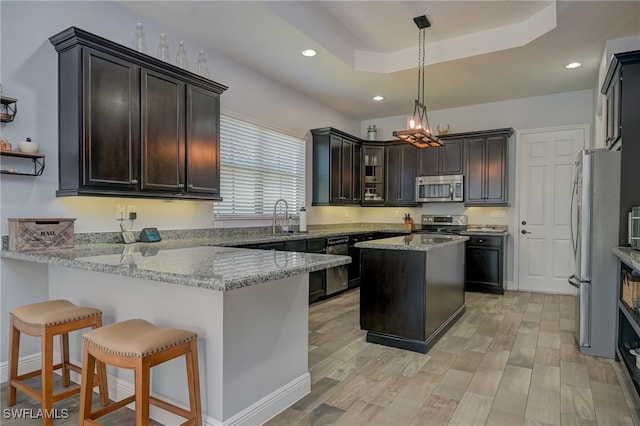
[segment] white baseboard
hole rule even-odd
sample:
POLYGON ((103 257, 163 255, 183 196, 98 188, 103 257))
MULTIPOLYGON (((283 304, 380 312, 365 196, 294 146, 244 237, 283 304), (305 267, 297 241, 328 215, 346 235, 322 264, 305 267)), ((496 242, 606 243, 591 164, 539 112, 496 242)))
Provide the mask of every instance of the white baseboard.
POLYGON ((246 426, 263 424, 281 412, 285 410, 309 393, 311 388, 310 374, 307 372, 278 389, 225 421, 222 426, 246 426))
MULTIPOLYGON (((295 379, 223 422, 207 416, 203 416, 203 424, 209 426, 238 426, 262 424, 286 409, 305 396, 310 392, 311 386, 310 374, 307 372, 295 379)), ((117 401, 124 399, 134 393, 134 384, 110 375, 108 379, 110 399, 117 401)), ((150 417, 154 420, 166 425, 181 424, 185 419, 151 405, 150 410, 150 417)), ((41 358, 39 353, 26 356, 19 359, 19 373, 41 369, 41 358)), ((0 363, 0 383, 8 382, 8 361, 0 363)), ((80 375, 72 371, 71 376, 72 381, 79 384, 81 380, 80 375)), ((189 408, 174 401, 167 400, 171 403, 187 409, 189 408)), ((58 354, 54 352, 54 359, 59 359, 58 354)), ((133 402, 127 407, 135 409, 133 402)), ((82 365, 77 359, 71 362, 82 365)))
POLYGON ((506 283, 506 289, 509 290, 515 290, 517 291, 518 289, 514 281, 512 280, 507 280, 506 283))
MULTIPOLYGON (((41 369, 41 358, 40 353, 36 353, 38 354, 33 354, 22 357, 19 360, 19 364, 18 369, 19 373, 24 373, 32 371, 41 369)), ((0 383, 4 383, 8 381, 8 361, 3 361, 5 362, 0 363, 0 383)))

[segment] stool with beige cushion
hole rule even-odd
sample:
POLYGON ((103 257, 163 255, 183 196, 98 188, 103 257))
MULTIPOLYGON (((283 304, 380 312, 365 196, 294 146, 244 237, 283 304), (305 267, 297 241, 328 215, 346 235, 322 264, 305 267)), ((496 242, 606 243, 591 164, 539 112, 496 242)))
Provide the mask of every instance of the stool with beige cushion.
POLYGON ((81 395, 79 424, 98 424, 94 420, 125 406, 135 401, 136 425, 149 425, 149 405, 152 404, 187 419, 186 424, 201 426, 202 421, 197 346, 197 334, 186 330, 159 327, 141 319, 133 319, 108 325, 90 332, 84 335, 84 371, 91 371, 97 361, 121 368, 133 369, 135 374, 135 394, 101 409, 95 412, 91 412, 91 392, 94 376, 90 374, 83 374, 81 395), (186 357, 186 367, 190 409, 186 410, 150 395, 150 368, 183 355, 186 357))
MULTIPOLYGON (((99 309, 88 307, 78 306, 66 300, 54 300, 22 306, 14 309, 10 312, 10 327, 8 387, 8 407, 16 404, 16 390, 18 389, 42 404, 42 409, 46 412, 51 412, 53 403, 81 392, 79 385, 56 394, 53 391, 53 374, 54 370, 62 369, 62 380, 65 387, 70 386, 70 370, 82 374, 81 368, 69 362, 69 338, 68 333, 88 327, 97 328, 102 327, 102 313, 99 309), (41 338, 42 366, 40 370, 18 375, 20 333, 41 338), (61 362, 54 365, 53 361, 54 343, 53 339, 55 335, 60 335, 61 362), (40 375, 42 383, 40 391, 24 383, 24 381, 40 375)), ((108 389, 106 379, 106 369, 104 363, 99 363, 97 383, 99 387, 102 406, 108 402, 108 389)), ((45 425, 53 425, 53 419, 45 415, 42 420, 45 425)), ((91 377, 95 376, 92 368, 91 377)))

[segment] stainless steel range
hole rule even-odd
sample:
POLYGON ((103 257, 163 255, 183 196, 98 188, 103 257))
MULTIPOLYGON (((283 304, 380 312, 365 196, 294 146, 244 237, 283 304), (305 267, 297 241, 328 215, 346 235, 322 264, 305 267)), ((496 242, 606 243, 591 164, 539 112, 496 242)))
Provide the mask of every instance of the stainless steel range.
POLYGON ((415 232, 422 233, 458 234, 462 231, 467 230, 468 219, 466 215, 421 215, 421 228, 415 232))

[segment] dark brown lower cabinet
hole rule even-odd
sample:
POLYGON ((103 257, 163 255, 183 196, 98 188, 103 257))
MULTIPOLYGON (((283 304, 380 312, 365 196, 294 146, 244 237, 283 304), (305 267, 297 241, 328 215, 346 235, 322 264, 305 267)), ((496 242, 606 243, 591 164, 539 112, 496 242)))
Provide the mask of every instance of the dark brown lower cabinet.
POLYGON ((465 290, 499 294, 504 294, 505 259, 504 259, 506 236, 482 236, 470 235, 470 240, 466 241, 465 254, 465 290))
POLYGON ((422 353, 426 353, 465 311, 464 282, 464 242, 427 251, 393 250, 362 248, 361 253, 362 266, 360 284, 360 327, 367 331, 366 341, 422 353))

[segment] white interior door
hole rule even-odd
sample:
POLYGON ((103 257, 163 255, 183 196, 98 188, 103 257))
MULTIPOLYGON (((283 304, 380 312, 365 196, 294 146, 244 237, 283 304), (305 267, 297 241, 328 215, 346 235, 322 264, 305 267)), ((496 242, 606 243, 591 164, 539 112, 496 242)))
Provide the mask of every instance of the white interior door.
POLYGON ((514 229, 516 246, 518 290, 524 290, 555 293, 575 294, 575 288, 568 284, 567 279, 572 272, 574 264, 570 230, 570 198, 577 154, 584 148, 588 137, 588 126, 574 126, 555 129, 547 129, 520 131, 517 136, 518 204, 518 218, 517 225, 514 229))

